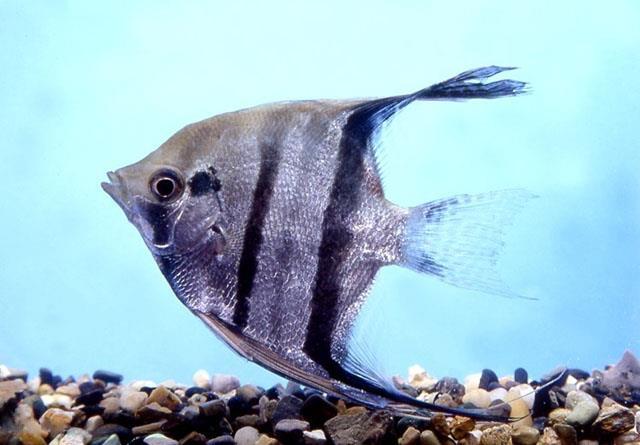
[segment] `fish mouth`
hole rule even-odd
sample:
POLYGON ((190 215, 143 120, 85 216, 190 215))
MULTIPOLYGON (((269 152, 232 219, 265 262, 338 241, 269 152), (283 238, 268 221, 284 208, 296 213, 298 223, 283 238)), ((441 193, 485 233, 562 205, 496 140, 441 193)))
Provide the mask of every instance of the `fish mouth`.
POLYGON ((119 174, 111 171, 106 173, 110 182, 102 182, 101 185, 102 189, 119 205, 129 218, 130 212, 130 205, 128 197, 126 195, 122 180, 119 174))

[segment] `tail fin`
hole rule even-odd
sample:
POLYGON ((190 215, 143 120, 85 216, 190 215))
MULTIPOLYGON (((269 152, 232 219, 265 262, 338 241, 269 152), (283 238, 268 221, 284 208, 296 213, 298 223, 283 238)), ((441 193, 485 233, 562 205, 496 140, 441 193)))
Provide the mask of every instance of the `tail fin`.
POLYGON ((503 237, 505 228, 510 225, 515 215, 534 195, 522 189, 512 189, 473 195, 458 195, 450 198, 430 202, 410 209, 405 231, 401 255, 400 264, 411 269, 433 275, 445 282, 460 287, 510 297, 520 297, 515 293, 507 288, 499 278, 496 268, 497 259, 504 246, 503 237))

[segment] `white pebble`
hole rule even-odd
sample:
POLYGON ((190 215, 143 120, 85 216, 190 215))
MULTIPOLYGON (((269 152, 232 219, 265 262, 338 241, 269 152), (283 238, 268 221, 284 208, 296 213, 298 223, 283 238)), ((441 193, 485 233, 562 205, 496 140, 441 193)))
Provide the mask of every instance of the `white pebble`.
POLYGON ((211 379, 211 387, 213 392, 221 394, 225 394, 230 392, 236 389, 240 386, 240 382, 238 378, 234 376, 230 375, 220 374, 214 374, 211 379))
POLYGON ((11 375, 11 373, 8 367, 4 365, 0 364, 0 378, 5 378, 11 375))
POLYGON ((92 435, 80 428, 74 427, 69 429, 59 441, 60 445, 85 445, 91 441, 92 435))
POLYGON ((142 440, 147 445, 178 445, 178 441, 170 438, 159 433, 156 433, 149 435, 142 440))
POLYGON ((484 389, 476 388, 477 389, 472 389, 465 393, 462 399, 463 403, 470 403, 479 408, 487 408, 490 406, 491 400, 488 392, 484 389))
POLYGON ((491 402, 498 400, 505 401, 507 394, 507 390, 504 388, 499 388, 501 387, 493 389, 489 393, 489 395, 491 402))
POLYGON ((199 387, 207 389, 210 387, 210 382, 211 378, 209 373, 205 370, 201 369, 195 372, 192 378, 194 384, 199 387))
POLYGON ((139 380, 131 382, 129 386, 137 391, 139 391, 144 387, 152 388, 156 388, 158 385, 154 381, 148 380, 139 380))
POLYGON ((476 374, 471 374, 467 376, 464 380, 464 385, 466 390, 468 391, 470 390, 479 388, 480 379, 482 374, 480 373, 474 373, 476 374))
POLYGON ((303 431, 303 437, 305 445, 322 445, 326 443, 326 437, 324 431, 320 429, 309 431, 303 431))
POLYGON ((119 404, 122 409, 130 412, 134 413, 143 406, 148 397, 148 396, 145 392, 132 390, 127 388, 122 393, 119 399, 119 404))
POLYGON ((70 409, 73 403, 72 398, 68 396, 63 394, 45 394, 40 397, 42 401, 46 407, 61 407, 66 409, 70 409))

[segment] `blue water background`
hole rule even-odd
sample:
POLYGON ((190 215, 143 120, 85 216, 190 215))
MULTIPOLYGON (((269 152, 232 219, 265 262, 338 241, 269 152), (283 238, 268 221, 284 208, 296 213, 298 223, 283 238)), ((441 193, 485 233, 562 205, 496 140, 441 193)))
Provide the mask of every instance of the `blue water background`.
POLYGON ((463 376, 489 366, 502 375, 522 365, 535 377, 560 364, 591 369, 616 361, 626 348, 640 353, 640 2, 600 2, 466 2, 159 2, 9 1, 0 3, 0 163, 3 172, 0 199, 0 363, 35 371, 44 365, 65 376, 105 368, 124 373, 127 379, 175 379, 187 383, 195 369, 236 374, 243 380, 270 386, 277 378, 233 354, 175 299, 137 232, 99 185, 107 171, 139 160, 185 124, 227 111, 285 99, 370 97, 408 93, 474 67, 495 64, 521 67, 508 75, 531 83, 532 93, 523 97, 460 103, 431 102, 412 105, 385 132, 385 184, 388 196, 398 204, 413 205, 454 194, 523 187, 540 196, 522 211, 509 234, 500 268, 506 284, 537 301, 505 298, 458 289, 404 269, 390 268, 380 274, 369 302, 364 327, 389 374, 404 374, 409 364, 420 363, 436 376, 463 376))

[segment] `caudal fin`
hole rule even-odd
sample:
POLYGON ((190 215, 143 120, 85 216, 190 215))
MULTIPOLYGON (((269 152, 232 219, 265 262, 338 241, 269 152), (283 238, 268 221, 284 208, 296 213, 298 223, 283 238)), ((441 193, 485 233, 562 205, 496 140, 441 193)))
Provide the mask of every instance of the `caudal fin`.
POLYGON ((510 189, 474 195, 465 194, 431 202, 411 208, 406 226, 400 260, 400 264, 411 269, 430 274, 447 283, 463 288, 510 297, 522 297, 506 287, 499 277, 496 267, 497 260, 504 246, 503 238, 505 230, 511 223, 515 215, 534 195, 523 189, 510 189))

